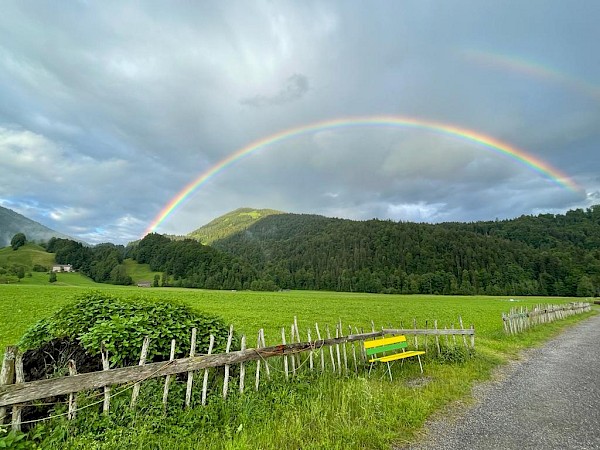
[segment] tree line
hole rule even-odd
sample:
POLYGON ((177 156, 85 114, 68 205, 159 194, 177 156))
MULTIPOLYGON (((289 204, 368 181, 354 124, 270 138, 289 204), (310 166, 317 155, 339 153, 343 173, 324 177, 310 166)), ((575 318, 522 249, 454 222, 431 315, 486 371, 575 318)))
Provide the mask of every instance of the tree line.
POLYGON ((68 239, 52 238, 45 247, 54 254, 57 263, 70 264, 99 283, 132 284, 131 276, 127 275, 123 261, 128 257, 163 274, 155 280, 155 286, 174 286, 213 289, 245 289, 262 290, 295 289, 414 294, 487 295, 596 296, 600 294, 600 205, 583 210, 579 209, 559 215, 524 216, 511 220, 463 223, 424 224, 379 220, 355 221, 311 215, 279 214, 266 217, 247 228, 207 246, 193 239, 174 239, 154 233, 128 246, 105 244, 89 247, 68 239))
POLYGON ((246 230, 214 243, 216 248, 250 262, 264 278, 284 289, 304 289, 415 294, 592 296, 600 294, 600 205, 584 210, 579 209, 560 215, 523 216, 517 219, 491 222, 423 224, 373 220, 359 222, 318 216, 286 214, 266 217, 246 230))

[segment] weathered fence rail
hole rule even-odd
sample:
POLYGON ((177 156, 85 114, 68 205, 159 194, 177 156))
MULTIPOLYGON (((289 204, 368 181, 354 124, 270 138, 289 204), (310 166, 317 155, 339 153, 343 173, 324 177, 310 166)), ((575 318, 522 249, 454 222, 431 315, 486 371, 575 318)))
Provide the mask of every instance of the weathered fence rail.
POLYGON ((256 376, 255 389, 259 388, 261 364, 264 366, 266 376, 270 378, 271 365, 266 361, 276 357, 281 358, 286 380, 304 366, 309 370, 318 370, 319 364, 315 364, 315 358, 320 358, 320 371, 325 373, 326 367, 338 374, 354 372, 367 360, 362 346, 356 347, 354 343, 381 336, 403 334, 411 337, 417 349, 421 338, 421 347, 428 348, 428 336, 433 337, 438 354, 441 350, 440 337, 445 337, 447 346, 449 335, 454 339, 452 344, 456 345, 456 336, 462 336, 465 348, 474 347, 475 331, 473 325, 465 330, 459 317, 460 328, 446 327, 439 329, 435 320, 433 328, 418 329, 414 320, 414 328, 383 328, 376 330, 372 322, 372 331, 364 332, 348 326, 349 333, 344 336, 341 322, 336 324, 335 337, 331 337, 331 330, 327 326, 327 338, 322 340, 318 324, 314 324, 318 339, 310 341, 311 329, 307 333, 308 341, 301 341, 295 317, 290 332, 290 343, 286 343, 286 329, 282 328, 282 345, 265 346, 264 330, 259 330, 256 348, 246 348, 246 337, 242 336, 240 350, 230 351, 234 327, 230 327, 226 353, 212 354, 214 338, 211 334, 207 354, 196 354, 195 328, 191 334, 190 356, 174 360, 175 342, 171 340, 171 355, 169 361, 145 363, 150 341, 145 339, 142 347, 139 365, 110 369, 108 365, 109 358, 104 345, 101 351, 103 370, 89 373, 77 373, 74 361, 69 361, 69 375, 36 381, 24 382, 22 356, 14 346, 8 347, 5 353, 0 378, 0 426, 10 414, 13 429, 21 429, 21 410, 26 404, 51 397, 68 396, 68 419, 75 417, 77 410, 77 392, 104 389, 103 410, 107 414, 110 408, 111 390, 114 386, 130 384, 133 388, 130 407, 134 409, 142 382, 151 379, 165 377, 163 402, 166 406, 172 375, 188 373, 185 406, 190 407, 194 373, 204 370, 202 389, 202 405, 206 402, 208 370, 225 366, 222 395, 226 398, 229 388, 230 366, 239 365, 239 390, 243 393, 247 362, 256 361, 256 376), (470 336, 470 343, 465 339, 470 336), (12 413, 7 409, 12 406, 12 413))
POLYGON ((574 302, 564 305, 541 305, 535 306, 532 310, 526 307, 512 308, 509 313, 502 313, 503 326, 506 334, 513 335, 523 332, 535 326, 546 323, 550 323, 573 315, 591 311, 591 304, 583 302, 574 302))

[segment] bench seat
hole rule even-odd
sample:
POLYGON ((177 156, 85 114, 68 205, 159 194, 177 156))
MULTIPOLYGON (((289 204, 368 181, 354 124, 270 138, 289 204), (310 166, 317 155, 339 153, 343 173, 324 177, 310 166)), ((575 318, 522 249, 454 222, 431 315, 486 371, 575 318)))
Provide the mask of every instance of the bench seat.
POLYGON ((370 364, 369 373, 376 362, 387 363, 388 373, 392 381, 390 362, 401 360, 411 357, 417 357, 422 374, 423 370, 420 355, 425 354, 425 351, 406 351, 408 344, 405 335, 400 335, 385 338, 369 340, 364 342, 364 348, 367 356, 371 358, 369 360, 370 364))
POLYGON ((425 354, 425 351, 404 351, 406 352, 397 353, 381 357, 375 358, 369 360, 370 363, 377 362, 389 362, 420 355, 425 354))

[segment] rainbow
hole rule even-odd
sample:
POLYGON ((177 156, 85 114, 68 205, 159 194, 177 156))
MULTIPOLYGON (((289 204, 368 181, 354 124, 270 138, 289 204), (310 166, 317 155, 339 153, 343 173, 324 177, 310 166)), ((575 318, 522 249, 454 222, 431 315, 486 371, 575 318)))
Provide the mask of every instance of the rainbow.
POLYGON ((510 158, 540 174, 560 186, 576 192, 581 192, 582 188, 567 176, 547 163, 513 146, 486 135, 452 125, 416 118, 396 116, 367 116, 365 117, 353 117, 333 119, 287 129, 253 142, 237 150, 211 167, 189 183, 171 199, 154 219, 145 231, 143 236, 156 230, 160 224, 166 220, 191 194, 213 177, 235 163, 261 149, 299 136, 313 133, 324 130, 339 129, 361 126, 371 127, 376 126, 398 126, 431 131, 460 138, 468 142, 476 143, 487 149, 510 158))
POLYGON ((523 74, 527 76, 559 84, 584 96, 591 97, 600 102, 600 87, 589 82, 561 72, 547 65, 543 65, 538 62, 515 56, 491 52, 487 52, 476 50, 464 50, 460 52, 463 57, 480 65, 493 67, 523 74))

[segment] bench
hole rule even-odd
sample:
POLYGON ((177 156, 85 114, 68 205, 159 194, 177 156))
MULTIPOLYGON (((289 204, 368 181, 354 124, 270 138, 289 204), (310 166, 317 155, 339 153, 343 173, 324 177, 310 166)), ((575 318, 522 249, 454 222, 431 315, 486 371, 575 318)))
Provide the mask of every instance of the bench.
POLYGON ((423 367, 419 356, 426 353, 423 351, 405 351, 408 345, 404 334, 386 338, 364 341, 364 347, 367 357, 372 357, 368 360, 371 364, 369 370, 369 375, 373 366, 377 362, 387 363, 388 371, 390 376, 390 380, 392 380, 391 368, 390 363, 407 358, 417 356, 422 374, 423 372, 423 367))

